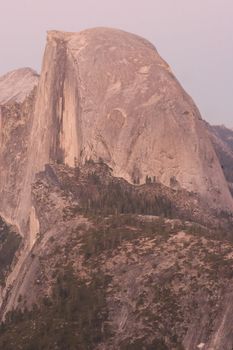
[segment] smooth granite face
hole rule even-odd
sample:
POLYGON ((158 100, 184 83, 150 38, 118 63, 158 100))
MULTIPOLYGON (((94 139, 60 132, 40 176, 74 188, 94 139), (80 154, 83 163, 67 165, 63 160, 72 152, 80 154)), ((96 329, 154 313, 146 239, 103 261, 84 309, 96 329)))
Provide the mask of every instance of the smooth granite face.
POLYGON ((154 47, 147 41, 135 35, 112 29, 98 28, 77 33, 49 32, 35 110, 36 115, 33 128, 33 158, 39 160, 36 165, 39 169, 50 160, 58 160, 72 166, 76 163, 81 163, 90 158, 94 160, 102 159, 113 168, 114 174, 130 181, 144 183, 147 176, 154 177, 164 185, 170 186, 174 178, 180 187, 196 192, 207 199, 210 206, 225 208, 232 208, 232 200, 220 165, 208 136, 199 112, 192 100, 185 92, 173 75, 169 67, 161 58, 154 47))

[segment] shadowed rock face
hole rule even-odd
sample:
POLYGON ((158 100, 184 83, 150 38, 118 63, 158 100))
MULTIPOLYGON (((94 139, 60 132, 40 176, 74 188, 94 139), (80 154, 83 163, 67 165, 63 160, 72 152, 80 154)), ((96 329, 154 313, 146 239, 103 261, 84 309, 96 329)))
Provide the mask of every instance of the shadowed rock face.
POLYGON ((228 128, 223 125, 217 125, 213 126, 205 122, 206 127, 208 131, 209 135, 220 163, 231 193, 233 196, 233 130, 228 128))
POLYGON ((228 182, 228 184, 232 194, 233 194, 233 131, 229 129, 224 126, 211 126, 208 124, 206 124, 209 131, 209 134, 215 149, 217 155, 223 170, 225 177, 228 182))
POLYGON ((31 169, 39 170, 50 160, 62 161, 73 167, 76 162, 81 163, 90 158, 97 160, 101 158, 113 168, 115 175, 123 177, 131 182, 137 180, 144 184, 146 176, 154 176, 164 184, 169 186, 174 177, 179 185, 190 191, 198 192, 209 201, 209 205, 232 208, 232 201, 220 166, 201 119, 199 112, 191 99, 184 91, 173 75, 168 65, 164 62, 151 44, 140 37, 117 30, 101 28, 97 28, 78 33, 49 32, 36 104, 32 140, 32 154, 36 162, 31 169))

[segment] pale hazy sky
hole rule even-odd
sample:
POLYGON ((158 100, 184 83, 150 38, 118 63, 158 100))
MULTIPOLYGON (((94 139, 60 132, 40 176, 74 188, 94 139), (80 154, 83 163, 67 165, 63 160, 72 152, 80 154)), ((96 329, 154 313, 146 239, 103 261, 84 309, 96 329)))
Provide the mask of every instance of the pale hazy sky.
POLYGON ((214 124, 225 124, 233 128, 233 0, 78 0, 0 0, 0 43, 1 47, 0 66, 0 75, 12 69, 29 66, 39 71, 42 60, 46 37, 46 30, 53 29, 69 31, 79 31, 90 27, 103 26, 114 27, 138 34, 150 40, 156 47, 163 58, 169 63, 177 77, 187 92, 191 95, 198 106, 204 119, 214 124))

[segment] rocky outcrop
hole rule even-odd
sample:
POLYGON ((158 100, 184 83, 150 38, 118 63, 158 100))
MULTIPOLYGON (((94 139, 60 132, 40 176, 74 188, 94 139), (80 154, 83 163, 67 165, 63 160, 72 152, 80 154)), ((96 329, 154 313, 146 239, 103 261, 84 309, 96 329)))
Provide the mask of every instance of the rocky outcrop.
POLYGON ((28 164, 28 147, 31 134, 32 123, 33 119, 34 101, 36 93, 36 88, 39 78, 35 71, 28 68, 24 68, 9 73, 0 78, 0 175, 0 213, 9 221, 21 227, 26 227, 28 219, 27 214, 23 217, 19 218, 18 212, 19 208, 23 205, 23 201, 20 196, 26 177, 26 171, 28 164))
MULTIPOLYGON (((5 306, 6 298, 12 285, 17 277, 22 264, 30 249, 34 242, 35 232, 38 229, 35 224, 35 220, 31 220, 31 228, 29 217, 33 217, 33 208, 28 206, 25 216, 19 216, 18 212, 24 205, 24 201, 20 195, 25 186, 26 174, 29 159, 28 156, 28 148, 31 132, 37 83, 39 78, 35 71, 26 68, 11 72, 0 78, 0 215, 9 223, 16 226, 18 233, 25 237, 18 251, 13 251, 15 244, 14 240, 10 243, 4 255, 1 251, 1 261, 12 265, 8 269, 0 295, 0 304, 2 309, 5 306), (14 255, 10 261, 7 256, 17 254, 13 262, 14 255)), ((4 241, 4 234, 0 231, 0 242, 4 241)), ((30 187, 28 187, 28 196, 30 196, 30 187)), ((0 311, 0 318, 2 316, 0 311)))
MULTIPOLYGON (((20 196, 26 177, 26 171, 29 159, 28 154, 28 147, 31 134, 32 123, 33 119, 34 101, 36 93, 36 88, 39 77, 33 70, 26 68, 11 72, 0 78, 0 175, 0 213, 9 221, 21 227, 27 227, 28 215, 25 215, 20 221, 17 213, 19 208, 23 205, 23 201, 20 196)), ((30 188, 27 189, 30 193, 30 188)))

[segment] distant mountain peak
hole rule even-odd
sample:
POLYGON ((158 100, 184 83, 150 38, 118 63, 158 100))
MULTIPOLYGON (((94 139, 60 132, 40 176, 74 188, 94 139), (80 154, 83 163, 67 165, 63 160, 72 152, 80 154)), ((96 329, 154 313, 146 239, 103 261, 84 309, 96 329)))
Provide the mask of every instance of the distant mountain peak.
POLYGON ((21 69, 14 70, 0 77, 0 104, 4 104, 11 101, 18 102, 22 102, 28 94, 32 91, 33 87, 38 84, 39 76, 33 69, 29 68, 19 68, 21 69))

